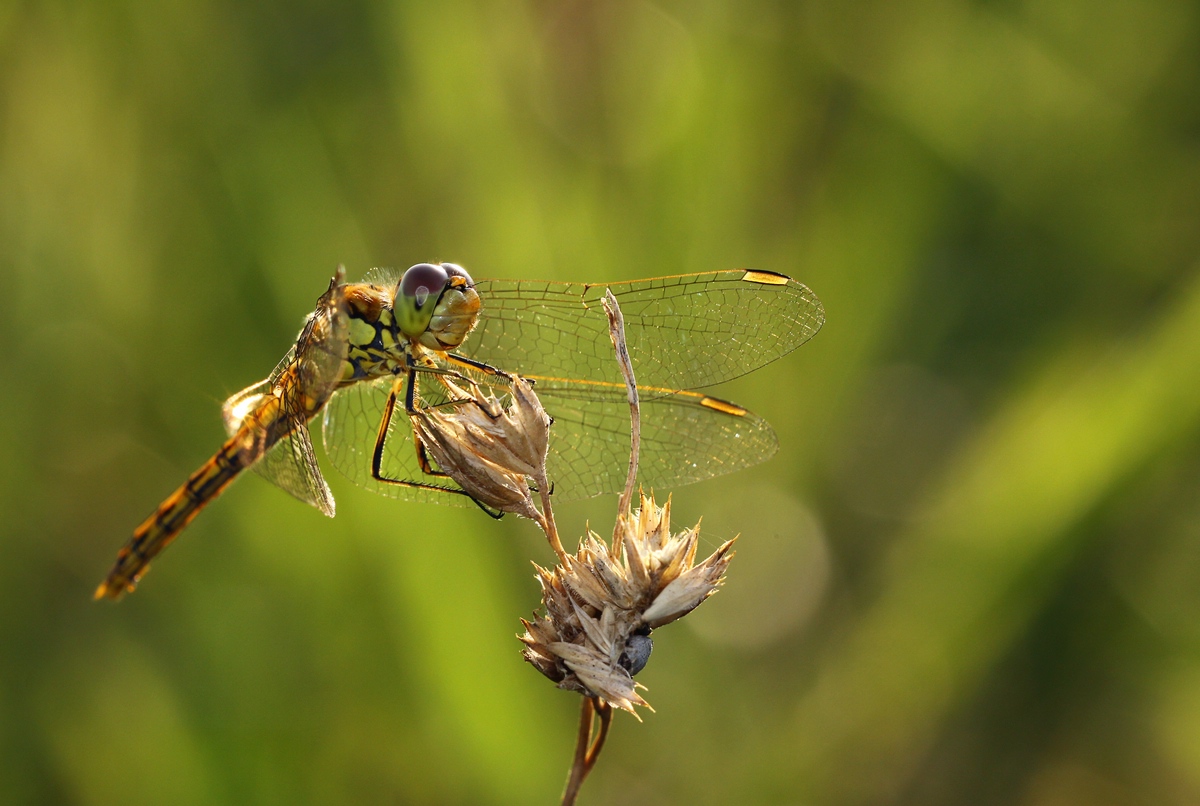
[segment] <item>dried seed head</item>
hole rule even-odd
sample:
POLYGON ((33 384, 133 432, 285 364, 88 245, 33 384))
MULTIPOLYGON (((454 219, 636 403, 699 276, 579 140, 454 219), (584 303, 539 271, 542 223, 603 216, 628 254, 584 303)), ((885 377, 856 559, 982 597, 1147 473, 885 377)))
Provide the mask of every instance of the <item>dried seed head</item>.
POLYGON ((698 565, 694 564, 699 526, 670 534, 670 502, 658 509, 652 498, 642 497, 640 510, 619 514, 618 531, 621 537, 610 546, 593 532, 581 542, 578 551, 552 570, 536 567, 545 613, 523 623, 524 658, 561 688, 599 697, 612 705, 634 713, 634 706, 650 707, 637 692, 633 677, 646 665, 652 647, 649 632, 690 612, 719 587, 734 552, 732 539, 698 565))
POLYGON ((544 478, 550 420, 527 381, 515 377, 511 389, 511 402, 505 407, 496 397, 476 392, 462 392, 465 402, 453 407, 422 410, 411 415, 413 426, 425 447, 439 467, 475 499, 485 505, 536 520, 541 518, 532 500, 529 478, 544 478))

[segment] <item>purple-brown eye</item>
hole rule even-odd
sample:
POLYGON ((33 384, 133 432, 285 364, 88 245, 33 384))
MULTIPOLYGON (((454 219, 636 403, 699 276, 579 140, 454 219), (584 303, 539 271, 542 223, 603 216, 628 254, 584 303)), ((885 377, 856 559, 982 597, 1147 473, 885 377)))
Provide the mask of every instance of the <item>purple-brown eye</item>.
POLYGON ((442 263, 441 266, 447 273, 451 279, 458 277, 463 278, 467 286, 473 286, 474 282, 465 269, 459 265, 451 263, 442 263))
POLYGON ((437 303, 450 280, 447 270, 440 265, 428 263, 421 263, 410 267, 403 275, 399 285, 394 307, 399 327, 404 334, 412 338, 419 338, 428 326, 437 303))

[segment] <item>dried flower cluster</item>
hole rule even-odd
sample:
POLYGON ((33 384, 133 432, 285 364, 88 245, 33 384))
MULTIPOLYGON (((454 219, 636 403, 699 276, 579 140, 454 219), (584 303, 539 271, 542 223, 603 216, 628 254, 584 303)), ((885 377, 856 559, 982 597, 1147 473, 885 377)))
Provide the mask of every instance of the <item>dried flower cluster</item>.
POLYGON ((423 444, 440 468, 458 482, 464 490, 479 502, 497 509, 535 519, 527 479, 544 473, 550 421, 527 381, 518 378, 511 384, 513 403, 505 408, 496 397, 457 390, 463 400, 471 401, 455 407, 422 410, 412 415, 412 421, 423 444))
POLYGON ((591 532, 575 553, 554 569, 537 568, 545 614, 524 622, 524 658, 560 687, 599 699, 635 714, 634 706, 648 706, 632 677, 644 667, 651 651, 650 631, 690 612, 719 587, 733 553, 731 539, 703 561, 695 565, 699 526, 670 534, 670 500, 661 508, 644 495, 639 510, 620 514, 612 546, 591 532))
POLYGON ((463 403, 453 407, 421 410, 411 415, 412 424, 422 443, 440 469, 453 479, 479 504, 534 520, 546 533, 552 547, 560 557, 564 555, 548 504, 549 483, 545 469, 551 420, 527 380, 514 376, 510 389, 511 400, 506 407, 493 395, 484 395, 477 387, 468 392, 447 381, 447 385, 463 403), (531 484, 542 494, 543 511, 539 511, 533 500, 531 484))
POLYGON ((683 617, 718 589, 734 553, 731 539, 700 563, 695 562, 700 526, 670 534, 670 501, 658 508, 652 497, 642 496, 639 509, 631 510, 640 446, 640 410, 638 392, 625 342, 623 320, 616 299, 609 293, 604 302, 617 361, 626 382, 631 415, 630 467, 611 542, 590 531, 573 556, 563 550, 555 524, 545 467, 551 421, 527 380, 513 377, 508 405, 473 386, 468 393, 444 375, 442 381, 460 405, 420 410, 411 416, 419 439, 438 466, 480 504, 535 520, 545 533, 560 562, 550 570, 535 565, 545 613, 523 623, 524 658, 561 688, 583 694, 581 720, 574 760, 562 801, 572 805, 604 745, 615 707, 637 716, 636 706, 651 707, 638 693, 634 677, 648 662, 652 647, 650 631, 683 617), (532 500, 535 490, 540 497, 541 509, 532 500))

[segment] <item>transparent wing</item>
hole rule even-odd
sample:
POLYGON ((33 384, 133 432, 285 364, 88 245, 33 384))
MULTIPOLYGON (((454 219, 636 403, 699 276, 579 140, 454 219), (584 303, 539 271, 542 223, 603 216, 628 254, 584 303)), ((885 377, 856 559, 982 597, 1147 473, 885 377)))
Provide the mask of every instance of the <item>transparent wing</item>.
MULTIPOLYGON (((769 423, 740 407, 697 393, 684 392, 643 401, 639 484, 660 489, 696 482, 758 464, 775 453, 778 443, 769 423)), ((547 468, 556 499, 576 500, 619 491, 624 485, 630 450, 629 409, 623 385, 568 382, 536 377, 535 390, 553 420, 547 468)), ((382 483, 371 476, 372 455, 391 389, 391 379, 358 384, 338 391, 325 409, 324 436, 326 451, 334 467, 362 487, 398 499, 472 506, 451 479, 425 475, 420 468, 410 425, 400 399, 385 440, 381 466, 383 476, 407 482, 411 486, 382 483)), ((424 379, 421 386, 425 405, 441 403, 436 384, 424 379)), ((497 383, 495 379, 480 377, 481 386, 497 383)), ((503 387, 497 384, 492 390, 503 395, 503 387)))
POLYGON ((292 349, 272 374, 269 379, 290 402, 293 409, 310 405, 304 398, 323 402, 328 399, 339 379, 349 346, 347 337, 349 320, 342 282, 344 278, 343 270, 340 266, 325 294, 318 300, 315 310, 307 319, 292 349), (294 383, 287 383, 288 368, 295 365, 294 383))
POLYGON ((334 517, 335 503, 330 490, 319 469, 303 413, 289 412, 286 405, 280 405, 278 426, 273 419, 265 426, 253 417, 254 426, 245 426, 250 412, 270 410, 269 398, 273 396, 275 383, 267 380, 248 388, 229 398, 223 406, 223 417, 227 434, 231 437, 244 427, 252 427, 254 440, 263 447, 262 453, 252 466, 254 471, 300 500, 315 507, 327 516, 334 517))
POLYGON ((471 502, 450 479, 426 475, 420 468, 411 428, 402 397, 397 402, 385 440, 380 469, 380 476, 405 483, 384 483, 372 475, 373 454, 393 386, 392 377, 356 383, 336 391, 324 410, 323 437, 326 454, 334 467, 358 485, 375 493, 403 500, 472 506, 471 502))
POLYGON ((708 386, 735 378, 774 361, 810 339, 822 326, 825 315, 820 301, 806 286, 782 275, 762 271, 735 270, 607 284, 562 283, 539 281, 482 280, 475 284, 484 305, 479 323, 458 352, 493 366, 528 376, 621 383, 600 300, 608 288, 616 295, 623 314, 630 355, 640 388, 646 397, 708 386))
POLYGON ((261 452, 253 465, 255 471, 297 498, 312 505, 331 518, 335 512, 334 500, 316 461, 307 422, 329 397, 338 381, 347 348, 346 331, 348 325, 339 270, 328 290, 318 301, 315 311, 308 318, 295 343, 268 379, 243 390, 226 401, 221 412, 229 437, 246 428, 261 452))
POLYGON ((335 502, 331 492, 319 469, 307 425, 301 424, 264 453, 253 467, 254 471, 302 501, 310 504, 329 517, 335 516, 335 502))
MULTIPOLYGON (((698 393, 682 392, 641 401, 642 436, 638 481, 643 487, 661 490, 698 482, 759 464, 774 455, 779 445, 770 423, 739 406, 698 393)), ((575 500, 623 490, 627 475, 630 447, 630 414, 624 386, 603 387, 543 380, 539 380, 535 389, 548 413, 553 417, 547 471, 558 498, 575 500)))

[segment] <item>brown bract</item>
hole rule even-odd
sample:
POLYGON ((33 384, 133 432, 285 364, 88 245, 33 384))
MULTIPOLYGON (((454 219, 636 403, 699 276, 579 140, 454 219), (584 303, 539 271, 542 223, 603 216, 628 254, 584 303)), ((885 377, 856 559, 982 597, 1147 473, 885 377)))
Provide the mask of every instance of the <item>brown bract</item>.
POLYGON ((639 510, 621 513, 612 546, 590 531, 576 553, 551 570, 536 566, 545 613, 523 623, 524 658, 561 688, 577 691, 633 713, 635 706, 650 706, 636 691, 641 686, 632 679, 649 658, 649 631, 683 617, 719 588, 733 553, 731 539, 700 563, 695 563, 699 526, 670 534, 670 501, 660 509, 651 498, 643 496, 639 510))
POLYGON ((544 479, 550 420, 527 381, 515 377, 511 388, 512 402, 504 407, 495 396, 463 392, 465 401, 457 406, 417 411, 410 417, 420 439, 438 466, 478 502, 498 510, 541 521, 541 516, 533 502, 530 485, 544 479))

